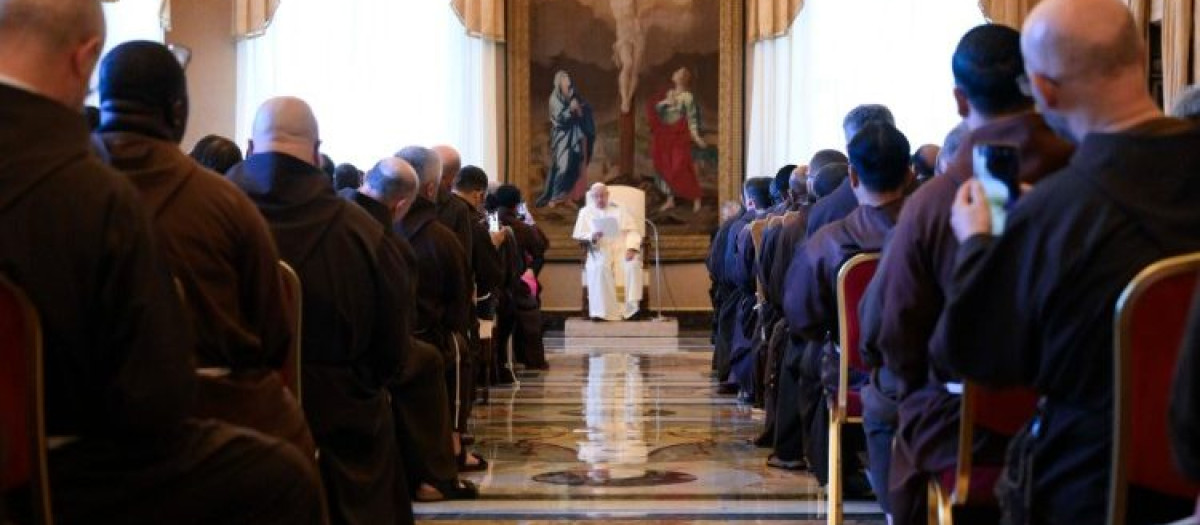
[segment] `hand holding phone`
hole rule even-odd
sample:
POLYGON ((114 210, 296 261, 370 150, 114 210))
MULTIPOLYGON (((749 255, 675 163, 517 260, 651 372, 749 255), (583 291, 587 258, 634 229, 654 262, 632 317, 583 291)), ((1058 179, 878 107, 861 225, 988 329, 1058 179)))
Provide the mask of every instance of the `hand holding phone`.
POLYGON ((992 233, 997 236, 1004 231, 1007 213, 1020 197, 1021 191, 1019 181, 1019 153, 1016 145, 1000 143, 977 143, 973 149, 973 169, 976 179, 981 183, 990 206, 991 215, 992 233))

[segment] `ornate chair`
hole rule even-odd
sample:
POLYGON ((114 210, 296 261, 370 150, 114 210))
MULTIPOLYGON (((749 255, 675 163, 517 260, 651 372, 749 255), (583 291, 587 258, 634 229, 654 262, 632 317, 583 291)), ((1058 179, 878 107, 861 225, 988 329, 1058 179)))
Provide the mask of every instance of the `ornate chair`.
POLYGON ((302 317, 303 299, 301 282, 297 273, 285 261, 279 261, 279 270, 283 293, 282 304, 291 321, 292 329, 292 344, 282 370, 283 382, 295 396, 298 402, 302 400, 301 377, 301 361, 302 317))
MULTIPOLYGON (((607 186, 609 193, 609 201, 626 209, 632 216, 643 239, 641 250, 643 265, 643 291, 639 305, 640 311, 649 312, 649 292, 648 285, 650 281, 645 269, 645 263, 648 253, 649 240, 646 236, 645 209, 645 192, 637 188, 620 185, 607 186)), ((580 271, 582 290, 582 314, 587 317, 589 310, 588 306, 587 283, 586 271, 583 266, 586 262, 587 252, 583 249, 580 271)), ((625 297, 623 270, 621 265, 617 265, 617 271, 613 278, 617 288, 617 296, 619 301, 623 302, 625 297)), ((589 205, 591 197, 589 193, 588 198, 589 205)))
POLYGON ((829 411, 828 480, 828 524, 839 525, 843 522, 843 493, 841 431, 844 424, 862 424, 862 402, 858 391, 850 391, 849 382, 850 369, 867 370, 859 350, 859 329, 858 306, 877 268, 880 257, 879 253, 866 253, 853 256, 841 266, 837 279, 837 304, 839 331, 840 364, 839 383, 835 398, 830 404, 829 411))
POLYGON ((1115 309, 1113 362, 1114 366, 1113 438, 1108 524, 1125 524, 1127 489, 1131 483, 1165 494, 1191 499, 1200 494, 1200 486, 1189 482, 1179 473, 1172 459, 1167 420, 1171 385, 1200 267, 1200 252, 1166 259, 1150 265, 1133 278, 1119 298, 1115 309))
POLYGON ((1015 435, 1034 413, 1037 399, 1035 392, 1024 389, 1012 389, 996 390, 982 387, 967 381, 962 387, 957 461, 956 466, 944 471, 928 483, 928 498, 929 524, 934 525, 953 525, 953 512, 956 507, 971 505, 998 505, 993 494, 993 489, 1003 469, 1003 465, 993 464, 976 465, 974 461, 974 433, 976 428, 982 428, 999 435, 1008 436, 1015 435))
POLYGON ((28 493, 30 497, 28 509, 34 523, 52 524, 48 475, 44 409, 42 337, 38 312, 23 292, 6 278, 0 276, 0 386, 0 498, 12 492, 19 494, 28 493))

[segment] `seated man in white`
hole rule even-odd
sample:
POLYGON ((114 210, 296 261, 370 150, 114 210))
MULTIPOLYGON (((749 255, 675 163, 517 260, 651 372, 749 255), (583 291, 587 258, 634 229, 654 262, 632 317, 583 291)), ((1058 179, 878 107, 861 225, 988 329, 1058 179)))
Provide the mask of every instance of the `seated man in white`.
POLYGON ((643 287, 643 276, 640 249, 643 239, 639 225, 629 211, 609 200, 609 190, 604 184, 598 183, 592 186, 587 195, 587 206, 580 210, 572 237, 586 245, 588 251, 585 267, 588 296, 589 315, 592 319, 613 321, 632 318, 638 313, 643 287), (616 283, 620 280, 624 285, 624 305, 617 302, 616 283))

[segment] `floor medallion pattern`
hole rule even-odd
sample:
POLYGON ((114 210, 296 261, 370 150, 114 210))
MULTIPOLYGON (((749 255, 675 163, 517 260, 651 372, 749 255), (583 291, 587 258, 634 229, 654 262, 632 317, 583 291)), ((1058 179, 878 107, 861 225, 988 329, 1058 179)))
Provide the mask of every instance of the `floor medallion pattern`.
MULTIPOLYGON (((710 372, 711 348, 707 337, 572 339, 550 336, 546 342, 551 369, 548 373, 518 372, 516 384, 491 389, 489 403, 476 406, 471 428, 477 439, 475 450, 491 462, 488 471, 466 475, 481 487, 480 500, 416 505, 417 518, 424 523, 566 523, 604 521, 608 525, 624 523, 825 523, 824 494, 810 475, 766 468, 767 452, 750 444, 762 427, 762 414, 725 396, 718 396, 710 372)), ((846 524, 884 523, 874 502, 846 502, 846 524)))

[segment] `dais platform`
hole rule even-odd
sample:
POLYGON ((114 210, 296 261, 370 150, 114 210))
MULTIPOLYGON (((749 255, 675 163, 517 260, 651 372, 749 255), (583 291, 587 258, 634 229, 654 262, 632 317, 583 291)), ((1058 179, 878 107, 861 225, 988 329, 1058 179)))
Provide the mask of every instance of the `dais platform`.
POLYGON ((582 338, 653 337, 674 338, 679 336, 679 325, 677 319, 664 317, 656 319, 633 321, 594 321, 584 318, 570 318, 566 320, 564 334, 567 339, 582 338))

